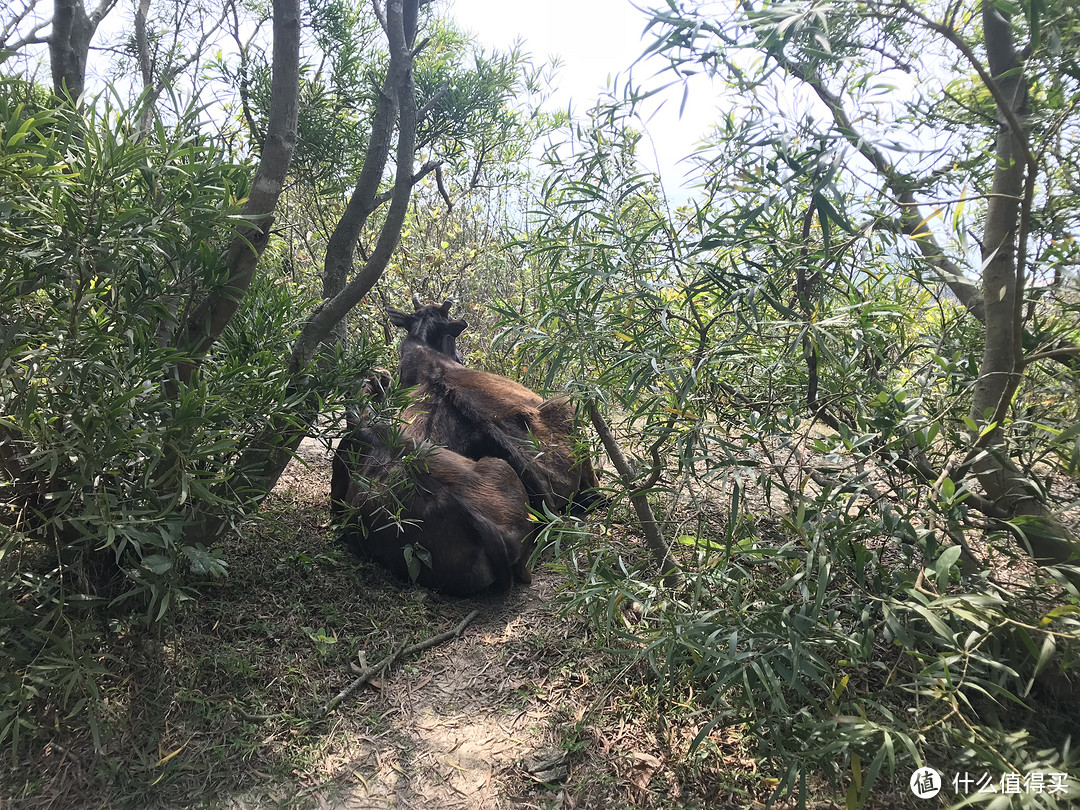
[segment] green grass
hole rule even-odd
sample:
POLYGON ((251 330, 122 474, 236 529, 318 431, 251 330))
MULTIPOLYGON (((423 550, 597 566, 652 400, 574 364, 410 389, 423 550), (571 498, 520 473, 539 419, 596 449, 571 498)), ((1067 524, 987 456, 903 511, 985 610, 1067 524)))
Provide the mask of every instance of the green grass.
POLYGON ((336 547, 325 525, 325 507, 272 500, 267 505, 267 521, 225 547, 231 575, 198 587, 198 598, 182 604, 160 636, 149 633, 135 621, 112 620, 108 647, 114 657, 113 676, 103 686, 106 702, 106 735, 102 750, 95 752, 89 736, 66 734, 62 724, 53 738, 15 763, 6 751, 0 791, 20 807, 75 807, 146 808, 214 803, 231 795, 278 786, 263 798, 278 807, 309 803, 319 764, 331 750, 347 748, 349 735, 379 722, 359 711, 340 711, 325 720, 320 708, 354 677, 348 666, 360 648, 374 662, 400 644, 420 639, 460 621, 461 607, 402 585, 336 547), (320 634, 337 642, 318 641, 320 634))

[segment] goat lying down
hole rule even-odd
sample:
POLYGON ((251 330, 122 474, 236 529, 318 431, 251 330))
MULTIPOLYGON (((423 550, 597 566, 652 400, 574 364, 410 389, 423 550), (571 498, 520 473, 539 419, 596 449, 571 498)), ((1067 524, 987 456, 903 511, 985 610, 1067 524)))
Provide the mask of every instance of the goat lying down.
POLYGON ((405 410, 406 434, 450 449, 472 459, 495 457, 505 460, 523 482, 533 509, 563 511, 570 505, 579 509, 588 508, 603 500, 594 489, 599 485, 587 451, 578 445, 573 405, 564 397, 545 401, 538 394, 506 377, 462 366, 455 340, 467 326, 464 320, 449 320, 450 300, 441 305, 421 306, 414 297, 415 312, 410 314, 388 307, 389 321, 407 331, 400 350, 399 385, 417 387, 413 403, 405 410))
POLYGON ((515 580, 527 584, 532 581, 528 563, 532 548, 527 495, 514 470, 502 459, 484 458, 475 461, 420 439, 403 436, 394 424, 378 420, 370 411, 367 418, 350 417, 348 433, 340 442, 334 456, 331 489, 331 518, 343 528, 341 537, 356 554, 373 559, 399 577, 451 595, 468 596, 490 588, 505 592, 515 580))

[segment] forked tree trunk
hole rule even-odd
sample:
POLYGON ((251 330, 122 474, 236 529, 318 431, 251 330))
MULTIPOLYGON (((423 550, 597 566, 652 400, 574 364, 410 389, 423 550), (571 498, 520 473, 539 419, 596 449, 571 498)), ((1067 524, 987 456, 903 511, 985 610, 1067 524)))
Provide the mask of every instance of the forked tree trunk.
POLYGON ((66 91, 73 99, 77 99, 84 91, 86 68, 90 43, 99 23, 115 4, 116 0, 103 0, 88 14, 82 0, 55 0, 51 31, 48 40, 54 94, 62 97, 66 91))
MULTIPOLYGON (((387 3, 384 24, 389 43, 390 59, 376 110, 365 163, 352 198, 328 250, 324 280, 328 295, 310 316, 294 343, 288 370, 297 387, 306 386, 305 370, 348 313, 381 277, 398 245, 414 183, 413 169, 418 115, 413 77, 414 45, 420 0, 387 3), (376 192, 392 146, 395 124, 397 132, 395 178, 388 210, 374 249, 356 276, 346 283, 361 226, 373 209, 376 192)), ((257 436, 238 463, 238 482, 249 498, 259 501, 273 488, 302 438, 307 434, 317 415, 314 403, 287 418, 278 419, 263 434, 257 436)))

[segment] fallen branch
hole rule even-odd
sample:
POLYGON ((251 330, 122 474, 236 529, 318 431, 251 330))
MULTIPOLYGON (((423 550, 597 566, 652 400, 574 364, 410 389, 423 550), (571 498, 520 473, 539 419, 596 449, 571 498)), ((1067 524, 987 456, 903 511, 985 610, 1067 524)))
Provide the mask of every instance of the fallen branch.
POLYGON ((402 658, 424 651, 461 635, 465 629, 479 614, 479 610, 472 610, 455 628, 412 645, 400 647, 381 661, 363 671, 360 675, 333 698, 323 709, 322 714, 327 715, 333 711, 347 697, 402 658))

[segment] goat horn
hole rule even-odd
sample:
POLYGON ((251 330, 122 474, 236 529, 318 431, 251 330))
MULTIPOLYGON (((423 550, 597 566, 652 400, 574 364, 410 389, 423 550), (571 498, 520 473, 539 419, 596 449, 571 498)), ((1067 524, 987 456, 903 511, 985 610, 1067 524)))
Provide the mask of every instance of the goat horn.
POLYGON ((445 300, 441 307, 442 311, 446 314, 449 314, 449 312, 454 303, 454 299, 452 297, 445 300))
POLYGON ((412 295, 412 302, 415 308, 418 312, 423 306, 419 294, 414 292, 412 295))

